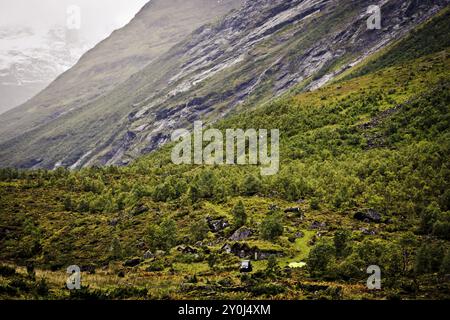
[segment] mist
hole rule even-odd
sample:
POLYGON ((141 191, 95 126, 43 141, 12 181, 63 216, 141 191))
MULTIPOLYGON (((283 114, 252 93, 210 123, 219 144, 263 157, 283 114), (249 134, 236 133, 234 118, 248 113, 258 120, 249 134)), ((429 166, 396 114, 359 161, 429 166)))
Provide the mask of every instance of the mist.
POLYGON ((71 6, 78 6, 80 10, 81 25, 79 30, 79 36, 92 45, 107 37, 113 31, 126 25, 145 4, 149 0, 43 0, 2 0, 0 3, 0 27, 26 27, 43 32, 57 25, 65 25, 68 18, 67 9, 71 6))

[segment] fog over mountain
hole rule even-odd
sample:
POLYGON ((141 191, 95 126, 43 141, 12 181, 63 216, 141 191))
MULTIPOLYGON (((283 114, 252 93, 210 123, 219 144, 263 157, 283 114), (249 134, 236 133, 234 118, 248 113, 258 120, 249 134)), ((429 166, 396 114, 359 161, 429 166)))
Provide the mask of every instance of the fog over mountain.
POLYGON ((0 113, 18 105, 24 102, 42 90, 59 75, 75 64, 82 54, 99 42, 109 36, 111 32, 126 25, 148 0, 99 0, 95 1, 81 0, 68 0, 54 1, 50 0, 32 1, 20 0, 16 1, 6 0, 0 3, 0 113), (73 6, 77 6, 79 10, 80 23, 79 28, 68 28, 68 21, 76 12, 69 10, 73 6))

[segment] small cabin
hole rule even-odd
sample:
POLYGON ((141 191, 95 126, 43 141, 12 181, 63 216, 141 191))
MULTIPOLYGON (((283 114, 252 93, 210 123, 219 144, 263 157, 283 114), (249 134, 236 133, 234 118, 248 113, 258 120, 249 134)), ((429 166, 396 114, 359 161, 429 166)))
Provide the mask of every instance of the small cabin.
POLYGON ((247 260, 241 262, 240 272, 244 273, 248 273, 252 272, 253 268, 252 267, 251 261, 247 260))

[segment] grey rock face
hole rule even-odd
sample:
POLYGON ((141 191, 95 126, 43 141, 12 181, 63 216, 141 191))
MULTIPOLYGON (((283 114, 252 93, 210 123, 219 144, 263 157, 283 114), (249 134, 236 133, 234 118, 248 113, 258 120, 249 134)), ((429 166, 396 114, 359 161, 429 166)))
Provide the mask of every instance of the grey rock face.
POLYGON ((234 232, 234 233, 230 238, 231 241, 241 241, 246 239, 252 236, 253 235, 253 231, 247 228, 244 227, 240 229, 234 232))

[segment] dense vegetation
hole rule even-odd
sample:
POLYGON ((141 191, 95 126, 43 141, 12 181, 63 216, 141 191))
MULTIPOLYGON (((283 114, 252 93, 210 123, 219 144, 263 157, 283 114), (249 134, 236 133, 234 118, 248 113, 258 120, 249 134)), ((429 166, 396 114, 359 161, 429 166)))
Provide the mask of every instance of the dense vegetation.
POLYGON ((407 48, 411 51, 422 43, 416 41, 445 19, 445 14, 388 51, 339 82, 313 92, 284 96, 251 112, 236 114, 217 124, 216 128, 278 128, 281 133, 281 170, 276 176, 260 177, 258 166, 192 166, 171 164, 169 146, 124 168, 110 167, 70 171, 65 169, 25 171, 6 169, 0 170, 0 260, 5 264, 0 269, 0 297, 96 299, 151 298, 276 298, 299 299, 330 298, 449 298, 450 248, 450 174, 449 161, 450 52, 448 46, 405 59, 390 58, 407 48), (78 264, 83 270, 83 290, 69 292, 64 289, 65 267, 78 264), (382 270, 382 291, 370 291, 366 288, 367 268, 377 264, 382 270), (239 261, 252 258, 254 270, 251 274, 239 274, 239 261))

